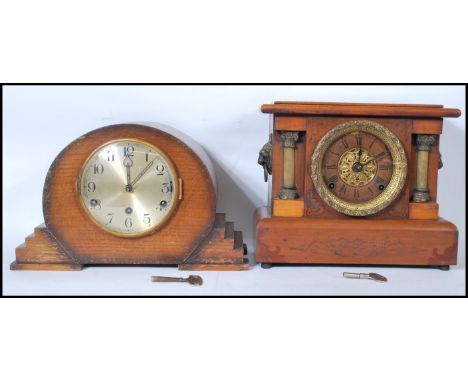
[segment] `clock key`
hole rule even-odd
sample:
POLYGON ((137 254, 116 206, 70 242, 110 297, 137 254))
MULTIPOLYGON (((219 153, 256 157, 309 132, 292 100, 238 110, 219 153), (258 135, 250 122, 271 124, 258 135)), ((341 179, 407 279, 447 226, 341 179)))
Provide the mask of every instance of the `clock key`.
POLYGON ((203 280, 200 276, 194 275, 192 275, 186 278, 167 277, 157 276, 152 276, 151 281, 154 282, 177 282, 188 283, 192 285, 201 285, 203 284, 203 280))
POLYGON ((368 273, 370 274, 364 273, 359 273, 343 272, 343 277, 351 279, 364 279, 371 280, 379 282, 388 282, 387 278, 379 274, 375 273, 368 273))

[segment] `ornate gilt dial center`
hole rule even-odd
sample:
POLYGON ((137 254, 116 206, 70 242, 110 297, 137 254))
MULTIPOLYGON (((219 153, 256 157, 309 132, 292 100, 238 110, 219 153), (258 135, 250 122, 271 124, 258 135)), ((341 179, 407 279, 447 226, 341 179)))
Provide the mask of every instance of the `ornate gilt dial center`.
POLYGON ((372 182, 377 173, 377 168, 374 156, 369 151, 356 147, 345 152, 341 157, 338 163, 338 171, 340 179, 345 183, 353 187, 362 187, 372 182))

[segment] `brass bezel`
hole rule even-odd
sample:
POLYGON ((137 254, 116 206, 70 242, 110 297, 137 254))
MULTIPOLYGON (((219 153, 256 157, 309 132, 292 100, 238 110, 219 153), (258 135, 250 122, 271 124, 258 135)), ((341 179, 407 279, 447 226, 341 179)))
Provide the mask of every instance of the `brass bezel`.
POLYGON ((179 186, 182 180, 179 178, 177 170, 171 159, 165 152, 165 151, 147 141, 136 138, 120 138, 118 139, 111 140, 96 148, 86 159, 81 167, 77 183, 77 195, 81 205, 88 217, 90 217, 94 224, 111 235, 124 238, 138 238, 151 235, 162 228, 167 223, 169 219, 174 213, 181 199, 179 192, 180 192, 179 186), (101 224, 90 212, 86 207, 85 203, 84 203, 81 191, 81 178, 82 180, 84 170, 91 159, 95 154, 103 148, 111 144, 118 142, 130 142, 136 142, 150 147, 165 160, 173 175, 174 182, 173 183, 174 187, 173 202, 169 210, 160 223, 148 230, 138 233, 130 233, 128 234, 116 232, 109 229, 104 225, 101 224))
POLYGON ((329 206, 342 213, 351 216, 367 216, 375 214, 386 208, 396 199, 402 190, 405 184, 407 175, 407 158, 403 147, 398 138, 389 130, 383 126, 375 122, 364 120, 355 120, 341 124, 330 131, 321 139, 314 152, 311 159, 311 175, 315 188, 320 196, 329 206), (363 203, 352 203, 339 198, 329 190, 323 178, 322 167, 324 155, 328 148, 339 138, 353 132, 365 132, 373 135, 379 138, 385 145, 392 156, 393 164, 393 172, 392 177, 387 187, 380 195, 373 199, 363 203))

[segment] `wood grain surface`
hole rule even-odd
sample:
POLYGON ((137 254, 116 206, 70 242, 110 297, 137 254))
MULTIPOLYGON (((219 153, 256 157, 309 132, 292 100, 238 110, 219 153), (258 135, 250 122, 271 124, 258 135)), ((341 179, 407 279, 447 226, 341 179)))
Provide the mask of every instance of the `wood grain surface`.
POLYGON ((453 265, 457 263, 458 232, 456 226, 438 217, 437 191, 440 153, 439 142, 444 117, 459 117, 462 113, 457 109, 448 109, 440 105, 382 104, 358 104, 319 102, 297 102, 279 101, 274 104, 262 105, 262 112, 271 114, 272 152, 273 170, 269 206, 256 210, 256 229, 257 239, 256 256, 257 262, 270 263, 346 264, 389 265, 430 265, 438 266, 453 265), (311 178, 311 158, 320 140, 331 130, 337 126, 352 120, 364 120, 378 123, 393 133, 402 144, 408 163, 408 171, 405 185, 397 198, 385 209, 371 216, 356 218, 339 213, 323 201, 315 188, 311 178), (280 206, 276 199, 282 186, 283 162, 280 134, 284 131, 299 132, 301 137, 296 150, 296 184, 299 195, 304 201, 304 217, 294 217, 289 205, 280 206), (430 134, 436 136, 435 144, 431 147, 428 163, 428 186, 431 199, 429 203, 413 203, 412 198, 416 183, 417 157, 415 142, 418 134, 430 134), (272 207, 275 216, 270 215, 272 207))
POLYGON ((11 265, 11 269, 41 269, 60 270, 68 268, 63 264, 69 264, 69 270, 79 270, 82 265, 105 264, 140 264, 144 265, 157 264, 182 264, 190 260, 191 266, 196 266, 198 260, 203 263, 229 264, 231 269, 246 269, 242 234, 237 231, 224 237, 225 226, 219 227, 215 224, 216 216, 216 181, 212 164, 207 155, 194 141, 164 125, 123 124, 104 127, 80 137, 65 148, 54 161, 48 172, 43 192, 43 208, 45 224, 16 249, 16 261, 11 265), (133 238, 119 237, 101 229, 89 218, 80 200, 78 179, 83 165, 96 148, 116 139, 137 139, 158 147, 171 159, 183 184, 183 197, 170 219, 157 231, 142 237, 133 238), (195 259, 193 255, 195 251, 201 255, 195 259), (223 236, 214 240, 215 233, 223 236))
POLYGON ((46 226, 59 243, 82 264, 153 264, 180 263, 191 254, 192 250, 206 237, 211 230, 215 216, 216 201, 215 182, 207 168, 197 155, 184 142, 165 132, 146 126, 125 124, 101 128, 85 135, 72 143, 62 151, 52 165, 48 173, 43 194, 43 209, 46 226), (102 230, 88 217, 80 203, 77 184, 81 169, 86 160, 94 150, 109 141, 126 138, 139 139, 161 148, 173 162, 186 190, 184 196, 170 220, 156 234, 134 239, 118 237, 102 230))
MULTIPOLYGON (((296 181, 299 197, 305 199, 305 210, 304 215, 309 218, 352 219, 352 217, 339 213, 322 200, 316 191, 311 176, 311 157, 320 140, 333 128, 343 123, 357 119, 355 118, 308 116, 275 116, 275 131, 273 135, 273 152, 272 199, 270 205, 281 190, 282 180, 282 150, 279 131, 292 130, 301 132, 301 138, 296 151, 296 181)), ((366 120, 376 122, 384 126, 397 136, 405 151, 409 165, 411 164, 415 152, 412 148, 412 120, 404 118, 366 118, 366 120)), ((386 209, 374 215, 368 217, 368 219, 385 219, 408 218, 408 204, 411 197, 413 184, 408 176, 405 186, 397 199, 386 209)))
POLYGON ((375 220, 371 222, 365 219, 356 219, 352 222, 346 220, 287 218, 271 217, 266 207, 257 210, 256 219, 257 240, 256 261, 262 263, 333 264, 398 265, 414 265, 429 266, 456 265, 457 258, 458 230, 453 224, 444 220, 375 220))
POLYGON ((275 101, 274 104, 281 104, 304 105, 315 105, 338 106, 357 106, 380 107, 384 106, 387 107, 408 107, 415 108, 413 107, 432 108, 443 108, 443 105, 427 104, 395 104, 373 103, 357 103, 335 102, 312 102, 290 101, 275 101))
POLYGON ((268 104, 262 106, 261 112, 284 115, 321 115, 336 116, 340 115, 353 116, 386 117, 427 118, 446 118, 450 117, 455 118, 459 117, 461 114, 460 110, 456 109, 410 105, 400 106, 350 104, 340 104, 326 103, 322 104, 288 103, 281 103, 279 104, 268 104))

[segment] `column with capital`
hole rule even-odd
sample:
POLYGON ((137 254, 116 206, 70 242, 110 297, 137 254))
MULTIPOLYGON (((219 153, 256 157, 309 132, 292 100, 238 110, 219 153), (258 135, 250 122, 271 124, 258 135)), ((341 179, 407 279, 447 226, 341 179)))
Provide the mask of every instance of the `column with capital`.
POLYGON ((436 141, 436 135, 429 135, 421 134, 416 136, 417 164, 417 169, 416 186, 413 192, 413 201, 419 203, 426 203, 431 200, 429 191, 428 186, 428 173, 429 157, 429 153, 432 147, 436 141))
POLYGON ((279 198, 283 200, 293 200, 298 198, 299 196, 297 192, 295 181, 295 155, 296 145, 299 139, 299 132, 294 132, 288 131, 286 132, 281 132, 281 138, 283 150, 283 183, 282 188, 279 194, 279 198))

